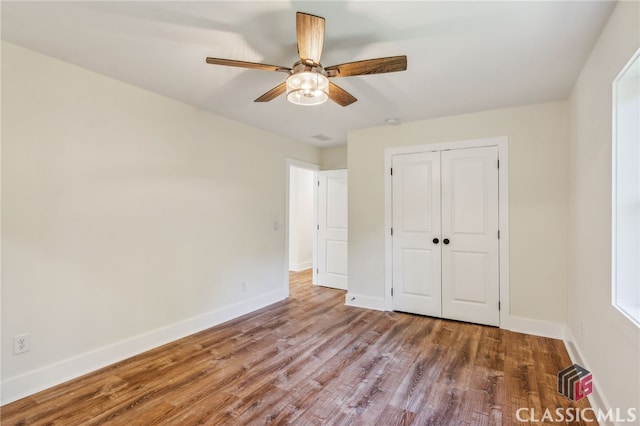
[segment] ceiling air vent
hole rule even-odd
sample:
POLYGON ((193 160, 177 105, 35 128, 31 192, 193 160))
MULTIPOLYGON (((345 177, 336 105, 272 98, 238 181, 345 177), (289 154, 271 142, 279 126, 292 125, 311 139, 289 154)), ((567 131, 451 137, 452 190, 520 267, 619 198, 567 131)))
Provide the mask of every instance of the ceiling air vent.
POLYGON ((318 134, 311 137, 319 141, 327 141, 331 140, 331 138, 323 134, 318 134))

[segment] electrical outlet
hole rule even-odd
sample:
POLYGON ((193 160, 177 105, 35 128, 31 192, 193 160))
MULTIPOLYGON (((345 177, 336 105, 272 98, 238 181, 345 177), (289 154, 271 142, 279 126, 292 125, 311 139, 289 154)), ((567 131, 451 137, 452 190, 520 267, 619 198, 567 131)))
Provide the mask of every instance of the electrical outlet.
POLYGON ((29 350, 30 343, 29 340, 29 333, 14 336, 14 347, 13 354, 15 355, 30 351, 29 350))

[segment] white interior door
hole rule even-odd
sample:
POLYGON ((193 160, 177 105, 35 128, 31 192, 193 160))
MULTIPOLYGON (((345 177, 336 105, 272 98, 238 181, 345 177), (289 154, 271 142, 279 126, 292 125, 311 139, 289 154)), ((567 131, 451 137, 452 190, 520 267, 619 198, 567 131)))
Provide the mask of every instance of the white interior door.
POLYGON ((445 151, 441 153, 442 169, 442 315, 446 318, 498 326, 499 319, 498 204, 498 159, 497 146, 445 151))
POLYGON ((439 242, 440 236, 440 154, 436 151, 427 153, 395 155, 392 160, 392 191, 393 201, 392 205, 393 255, 393 306, 395 310, 433 316, 441 316, 441 246, 439 242))
POLYGON ((347 258, 348 219, 347 198, 347 170, 319 171, 318 201, 317 260, 317 284, 346 290, 348 281, 347 258))

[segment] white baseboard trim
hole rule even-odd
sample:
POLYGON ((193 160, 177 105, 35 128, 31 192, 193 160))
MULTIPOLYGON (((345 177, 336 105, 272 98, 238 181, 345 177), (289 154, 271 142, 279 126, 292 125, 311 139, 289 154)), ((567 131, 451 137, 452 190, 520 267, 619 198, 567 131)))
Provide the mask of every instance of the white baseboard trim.
MULTIPOLYGON (((564 343, 572 363, 576 363, 590 371, 592 371, 582 354, 576 339, 569 328, 566 326, 564 343)), ((607 407, 611 407, 605 396, 602 393, 598 384, 597 377, 592 376, 593 392, 587 396, 593 410, 596 411, 607 412, 607 407)), ((614 426, 615 423, 606 419, 598 421, 601 426, 614 426)))
POLYGON ((313 260, 309 260, 304 262, 291 264, 289 266, 289 270, 292 271, 297 272, 309 269, 313 267, 313 260))
POLYGON ((566 327, 564 324, 550 322, 532 319, 528 318, 511 316, 509 320, 508 329, 512 331, 522 333, 557 339, 564 340, 566 327))
POLYGON ((198 332, 246 314, 284 299, 288 297, 288 289, 281 289, 246 301, 223 307, 189 319, 88 352, 55 363, 2 381, 1 406, 104 367, 162 345, 198 332))
POLYGON ((382 311, 385 311, 385 299, 367 296, 358 295, 353 293, 347 293, 345 297, 345 305, 350 306, 370 309, 382 311))

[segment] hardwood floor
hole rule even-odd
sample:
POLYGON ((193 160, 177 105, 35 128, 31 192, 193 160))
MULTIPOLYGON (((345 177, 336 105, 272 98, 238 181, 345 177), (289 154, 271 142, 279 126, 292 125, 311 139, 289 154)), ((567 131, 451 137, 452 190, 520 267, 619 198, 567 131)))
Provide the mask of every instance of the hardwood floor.
POLYGON ((516 410, 521 407, 532 407, 539 419, 546 408, 567 407, 589 407, 586 398, 575 404, 556 392, 556 373, 572 364, 561 341, 510 332, 495 328, 391 312, 382 312, 344 306, 344 291, 311 286, 309 271, 291 274, 291 297, 261 310, 158 348, 2 407, 1 425, 159 425, 337 424, 386 425, 484 425, 517 424, 516 410))

